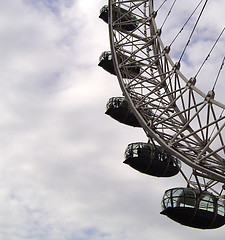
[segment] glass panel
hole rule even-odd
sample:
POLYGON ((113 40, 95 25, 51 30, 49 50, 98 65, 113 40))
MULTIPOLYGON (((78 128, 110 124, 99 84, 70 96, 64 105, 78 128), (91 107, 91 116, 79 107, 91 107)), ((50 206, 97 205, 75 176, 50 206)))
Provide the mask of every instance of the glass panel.
POLYGON ((205 210, 207 211, 214 212, 215 206, 215 204, 214 197, 210 195, 202 195, 201 198, 199 205, 199 209, 205 210))
POLYGON ((176 165, 176 163, 179 167, 180 169, 181 167, 181 162, 177 157, 173 156, 172 155, 172 159, 174 163, 173 163, 175 167, 176 165))
POLYGON ((100 10, 100 14, 103 12, 108 11, 108 5, 104 5, 100 10))
POLYGON ((171 198, 171 190, 169 190, 165 192, 164 197, 167 198, 171 198))
POLYGON ((144 143, 136 143, 134 144, 133 145, 133 157, 140 157, 142 155, 143 149, 144 148, 146 144, 144 143))
POLYGON ((112 55, 110 51, 106 51, 102 53, 99 58, 99 62, 101 62, 103 60, 112 60, 112 55))
POLYGON ((218 199, 218 214, 222 216, 225 216, 225 211, 224 200, 220 199, 218 199))
POLYGON ((107 104, 107 109, 108 109, 113 107, 113 98, 110 98, 107 104))
POLYGON ((111 52, 108 52, 108 59, 109 61, 112 60, 112 56, 111 52))
POLYGON ((159 161, 163 161, 163 156, 161 152, 157 151, 157 158, 159 161))
POLYGON ((184 205, 184 190, 183 188, 179 188, 177 189, 173 189, 172 192, 172 197, 173 207, 183 207, 184 205))
POLYGON ((192 189, 185 189, 185 205, 186 207, 190 207, 194 208, 196 205, 196 197, 197 199, 195 191, 192 189))
POLYGON ((132 150, 132 144, 129 144, 125 151, 125 159, 130 158, 128 157, 132 157, 132 153, 133 155, 132 150))
POLYGON ((164 201, 162 199, 161 205, 161 209, 164 210, 166 209, 164 201))
POLYGON ((175 189, 177 190, 173 190, 173 202, 175 207, 189 207, 194 208, 196 205, 196 195, 194 190, 190 189, 175 189))
POLYGON ((110 100, 109 100, 106 105, 106 110, 108 110, 109 109, 111 104, 110 100))
POLYGON ((184 207, 185 206, 184 201, 184 197, 173 197, 172 202, 173 202, 173 206, 176 207, 184 207))
POLYGON ((133 149, 133 157, 138 157, 138 149, 133 149))
POLYGON ((125 159, 129 157, 138 157, 142 155, 143 149, 146 145, 145 143, 132 143, 131 145, 130 143, 125 151, 125 159))
POLYGON ((173 189, 172 192, 172 197, 184 195, 183 191, 184 193, 184 189, 182 188, 176 188, 178 189, 173 189))
POLYGON ((110 109, 111 108, 119 108, 124 100, 124 98, 122 97, 114 97, 110 98, 106 105, 106 110, 110 109))
POLYGON ((167 162, 170 156, 170 155, 167 154, 169 153, 163 152, 163 150, 159 148, 154 152, 156 152, 156 156, 157 160, 163 162, 167 162))
POLYGON ((169 154, 165 153, 162 152, 161 156, 162 154, 161 158, 162 156, 162 161, 167 161, 168 157, 168 155, 169 154))
POLYGON ((172 207, 171 198, 171 190, 167 190, 164 195, 163 197, 162 204, 162 208, 163 210, 169 207, 172 207))
POLYGON ((170 207, 184 207, 195 208, 196 206, 197 198, 196 193, 194 189, 184 188, 179 188, 175 189, 167 190, 164 195, 163 200, 162 206, 165 208, 170 207))
POLYGON ((119 108, 121 105, 122 100, 123 102, 123 98, 118 97, 114 97, 116 98, 113 98, 113 107, 115 108, 119 108))
POLYGON ((162 208, 165 209, 169 207, 172 207, 171 200, 171 198, 166 198, 168 199, 164 199, 163 202, 162 208))
POLYGON ((99 58, 99 61, 100 63, 103 58, 104 53, 102 53, 99 58))

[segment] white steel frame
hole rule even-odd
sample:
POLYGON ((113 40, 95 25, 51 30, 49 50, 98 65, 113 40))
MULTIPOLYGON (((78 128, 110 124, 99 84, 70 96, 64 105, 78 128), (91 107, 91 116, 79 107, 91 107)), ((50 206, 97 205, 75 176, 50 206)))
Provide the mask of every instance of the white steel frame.
POLYGON ((153 138, 169 152, 177 157, 184 163, 192 167, 196 176, 204 178, 204 183, 193 182, 194 185, 204 186, 206 189, 218 182, 225 183, 225 111, 225 105, 219 102, 214 99, 215 91, 210 91, 206 94, 195 87, 196 78, 187 79, 180 71, 180 62, 176 63, 169 57, 170 48, 165 46, 160 38, 161 30, 157 29, 155 19, 157 15, 153 8, 154 0, 109 0, 109 28, 110 42, 114 65, 121 89, 131 108, 149 138, 153 138), (112 9, 116 6, 126 9, 127 13, 121 12, 121 18, 113 19, 112 9), (123 24, 133 23, 138 21, 138 27, 131 31, 127 31, 122 28, 123 24), (133 74, 130 70, 132 63, 141 67, 141 74, 133 74), (126 22, 121 21, 122 15, 131 14, 136 17, 136 20, 132 18, 126 22), (154 114, 150 114, 145 109, 151 109, 154 114), (120 55, 127 56, 121 61, 120 55))

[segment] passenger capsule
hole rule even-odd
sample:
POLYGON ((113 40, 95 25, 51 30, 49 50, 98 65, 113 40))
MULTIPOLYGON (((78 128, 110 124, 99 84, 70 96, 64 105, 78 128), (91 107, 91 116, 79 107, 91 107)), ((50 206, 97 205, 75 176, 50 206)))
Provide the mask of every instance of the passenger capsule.
POLYGON ((110 51, 105 51, 100 55, 99 60, 99 64, 97 65, 101 67, 105 70, 110 73, 114 75, 116 75, 116 74, 113 63, 112 56, 112 55, 110 51))
MULTIPOLYGON (((118 24, 116 21, 115 24, 115 28, 119 29, 123 29, 129 31, 131 31, 138 27, 138 24, 137 19, 133 14, 126 10, 122 8, 115 6, 114 6, 112 10, 113 17, 113 21, 114 21, 118 20, 118 24)), ((109 11, 109 9, 107 5, 106 5, 101 8, 99 18, 101 18, 104 22, 108 23, 109 11)))
POLYGON ((133 168, 141 172, 152 176, 161 177, 170 177, 176 175, 179 171, 180 166, 181 168, 181 162, 177 158, 166 152, 165 152, 163 148, 159 146, 153 146, 152 144, 139 142, 140 143, 133 143, 129 144, 125 151, 125 160, 124 162, 133 168))
POLYGON ((105 114, 109 115, 110 116, 114 119, 120 122, 130 126, 137 127, 141 127, 137 119, 130 109, 129 106, 128 102, 126 101, 124 97, 114 97, 110 98, 106 105, 106 110, 105 114))
MULTIPOLYGON (((135 60, 124 55, 120 55, 118 62, 121 63, 123 62, 123 66, 121 69, 122 77, 125 78, 132 78, 140 73, 141 68, 136 62, 135 64, 135 60)), ((105 51, 100 55, 99 60, 99 64, 97 65, 101 67, 105 70, 114 75, 116 75, 116 74, 113 62, 112 55, 110 51, 105 51)))
POLYGON ((222 227, 225 223, 225 204, 224 200, 216 197, 210 193, 206 192, 201 193, 194 189, 190 188, 173 188, 175 189, 170 189, 166 191, 163 197, 162 204, 162 210, 161 214, 165 215, 171 219, 183 225, 195 228, 202 229, 212 229, 222 227))

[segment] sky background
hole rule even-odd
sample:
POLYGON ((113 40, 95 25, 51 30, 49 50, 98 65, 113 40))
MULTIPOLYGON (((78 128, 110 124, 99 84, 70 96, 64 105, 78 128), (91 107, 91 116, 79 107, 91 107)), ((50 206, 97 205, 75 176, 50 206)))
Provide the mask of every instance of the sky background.
MULTIPOLYGON (((0 79, 1 83, 0 96, 0 207, 0 239, 9 240, 157 240, 161 239, 174 240, 187 240, 191 239, 208 240, 219 240, 224 237, 225 228, 207 231, 193 229, 182 226, 161 215, 161 199, 166 189, 186 186, 180 175, 170 179, 160 179, 141 174, 122 163, 125 148, 130 142, 148 141, 142 130, 122 125, 104 114, 106 101, 113 96, 122 96, 116 78, 98 67, 98 58, 103 51, 110 50, 107 25, 98 18, 100 8, 108 2, 101 0, 0 0, 0 79)), ((209 13, 212 21, 206 24, 204 45, 213 38, 214 30, 221 29, 221 23, 224 18, 224 0, 216 0, 209 13)), ((198 58, 204 44, 193 45, 185 59, 184 70, 188 73, 202 60, 198 58)), ((183 0, 183 9, 188 8, 187 0, 183 0)), ((219 47, 215 52, 224 55, 219 47)), ((209 76, 210 72, 206 69, 203 73, 209 76)), ((220 87, 225 85, 220 81, 220 87)))

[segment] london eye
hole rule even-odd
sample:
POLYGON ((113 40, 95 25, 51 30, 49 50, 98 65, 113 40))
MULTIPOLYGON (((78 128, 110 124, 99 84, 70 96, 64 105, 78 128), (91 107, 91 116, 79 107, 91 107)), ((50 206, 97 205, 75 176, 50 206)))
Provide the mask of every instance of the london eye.
POLYGON ((108 24, 110 43, 110 49, 101 54, 99 60, 99 66, 115 76, 118 80, 123 96, 114 97, 110 98, 106 106, 106 114, 120 122, 129 126, 142 128, 146 135, 146 142, 130 143, 126 149, 124 162, 141 173, 157 177, 172 177, 178 174, 182 175, 186 185, 166 190, 162 199, 162 214, 183 225, 201 229, 212 229, 222 227, 225 223, 225 199, 224 195, 225 185, 225 105, 221 100, 217 100, 217 86, 221 80, 224 69, 225 51, 220 47, 224 45, 224 23, 221 23, 211 36, 210 40, 204 50, 201 64, 190 75, 183 72, 188 61, 185 57, 187 52, 190 48, 192 42, 198 41, 204 33, 202 24, 213 4, 209 0, 190 1, 187 15, 181 17, 182 21, 177 24, 178 27, 167 32, 166 24, 175 14, 179 13, 179 0, 164 0, 159 1, 149 0, 109 0, 107 5, 102 7, 99 17, 108 24), (201 73, 207 70, 207 64, 212 58, 213 52, 217 54, 214 61, 213 67, 215 74, 208 74, 210 79, 206 79, 208 90, 202 85, 201 73), (191 170, 186 172, 182 166, 187 166, 191 170), (182 42, 181 47, 177 47, 176 42, 182 42), (211 85, 207 84, 211 80, 211 85))

